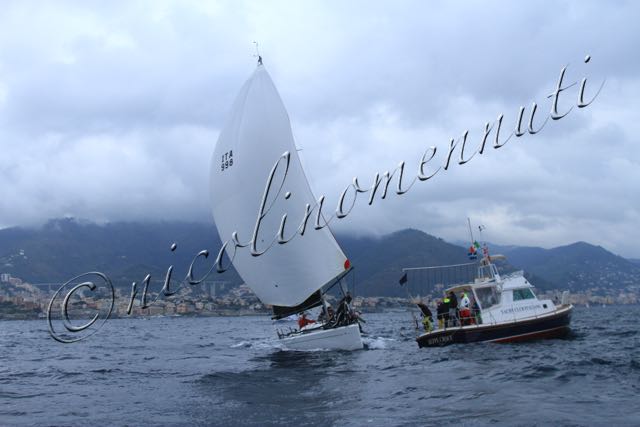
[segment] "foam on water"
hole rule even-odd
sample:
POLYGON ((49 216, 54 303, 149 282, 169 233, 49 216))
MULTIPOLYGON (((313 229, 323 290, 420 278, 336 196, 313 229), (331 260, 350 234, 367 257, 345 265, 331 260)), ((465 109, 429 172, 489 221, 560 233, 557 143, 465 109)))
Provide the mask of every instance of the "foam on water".
POLYGON ((381 350, 386 349, 389 343, 396 340, 390 338, 380 337, 363 337, 362 339, 366 349, 371 350, 381 350))
POLYGON ((237 348, 244 347, 248 348, 252 346, 252 343, 247 341, 241 341, 241 342, 234 344, 233 344, 229 347, 233 348, 237 348))

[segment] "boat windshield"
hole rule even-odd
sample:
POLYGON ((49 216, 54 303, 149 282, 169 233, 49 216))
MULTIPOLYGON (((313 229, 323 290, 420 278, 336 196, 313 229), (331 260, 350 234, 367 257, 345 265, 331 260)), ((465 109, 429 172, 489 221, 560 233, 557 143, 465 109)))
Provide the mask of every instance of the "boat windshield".
POLYGON ((500 293, 497 292, 495 287, 491 286, 491 287, 476 288, 475 293, 481 308, 483 309, 487 309, 491 307, 500 303, 500 293))
POLYGON ((536 297, 535 296, 530 288, 522 288, 520 289, 514 289, 513 292, 513 299, 514 303, 516 301, 528 299, 533 299, 536 297))

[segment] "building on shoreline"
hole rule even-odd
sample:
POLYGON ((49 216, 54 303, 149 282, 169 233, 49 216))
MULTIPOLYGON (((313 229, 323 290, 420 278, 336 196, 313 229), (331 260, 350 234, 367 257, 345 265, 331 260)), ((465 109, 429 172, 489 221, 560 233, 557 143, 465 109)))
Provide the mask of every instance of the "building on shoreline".
MULTIPOLYGON (((114 305, 111 317, 125 318, 130 317, 173 316, 177 315, 186 316, 266 315, 271 313, 270 307, 262 304, 246 285, 235 287, 229 287, 224 283, 216 283, 198 287, 183 287, 176 295, 166 296, 157 292, 150 292, 147 298, 148 307, 141 307, 141 291, 136 297, 129 313, 130 293, 121 288, 116 288, 114 305)), ((54 284, 32 285, 12 276, 7 273, 0 273, 0 320, 15 319, 33 319, 45 317, 49 303, 57 288, 54 284)), ((599 287, 582 292, 570 294, 570 302, 576 305, 594 305, 636 304, 640 303, 640 287, 630 286, 622 291, 599 287)), ((96 311, 107 312, 111 303, 109 293, 100 291, 92 292, 88 289, 74 294, 70 301, 69 309, 70 317, 84 318, 94 316, 96 311)), ((355 309, 364 312, 374 312, 408 307, 411 303, 408 298, 390 297, 368 297, 356 296, 353 302, 355 309)), ((543 297, 559 299, 562 291, 538 292, 543 297)), ((422 297, 427 300, 434 300, 440 291, 436 290, 433 294, 422 297)), ((55 317, 60 317, 59 304, 51 314, 55 317)))

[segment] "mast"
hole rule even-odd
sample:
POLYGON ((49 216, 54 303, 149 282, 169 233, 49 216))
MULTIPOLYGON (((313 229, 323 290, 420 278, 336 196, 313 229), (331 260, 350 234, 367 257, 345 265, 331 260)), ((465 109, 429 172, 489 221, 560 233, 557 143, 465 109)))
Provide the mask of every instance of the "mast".
POLYGON ((261 56, 259 52, 258 46, 258 42, 257 41, 253 41, 253 44, 255 44, 256 54, 253 56, 258 58, 257 61, 258 61, 257 64, 259 66, 263 65, 263 61, 261 56))

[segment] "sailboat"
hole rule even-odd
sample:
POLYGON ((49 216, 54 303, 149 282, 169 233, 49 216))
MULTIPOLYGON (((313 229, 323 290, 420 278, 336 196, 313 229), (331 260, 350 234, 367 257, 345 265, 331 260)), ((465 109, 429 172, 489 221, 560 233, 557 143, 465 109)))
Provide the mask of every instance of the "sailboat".
POLYGON ((232 106, 230 114, 218 138, 212 160, 210 175, 210 188, 213 216, 222 242, 229 241, 228 253, 234 266, 244 281, 264 304, 273 306, 273 320, 281 319, 317 307, 322 307, 325 320, 287 332, 278 332, 278 337, 285 348, 296 350, 328 349, 333 350, 353 350, 363 348, 359 322, 349 303, 350 298, 343 298, 335 316, 330 316, 325 297, 327 291, 336 285, 346 294, 344 278, 353 268, 322 216, 308 214, 319 208, 305 175, 294 140, 288 114, 276 88, 259 57, 257 68, 242 87, 232 106))

